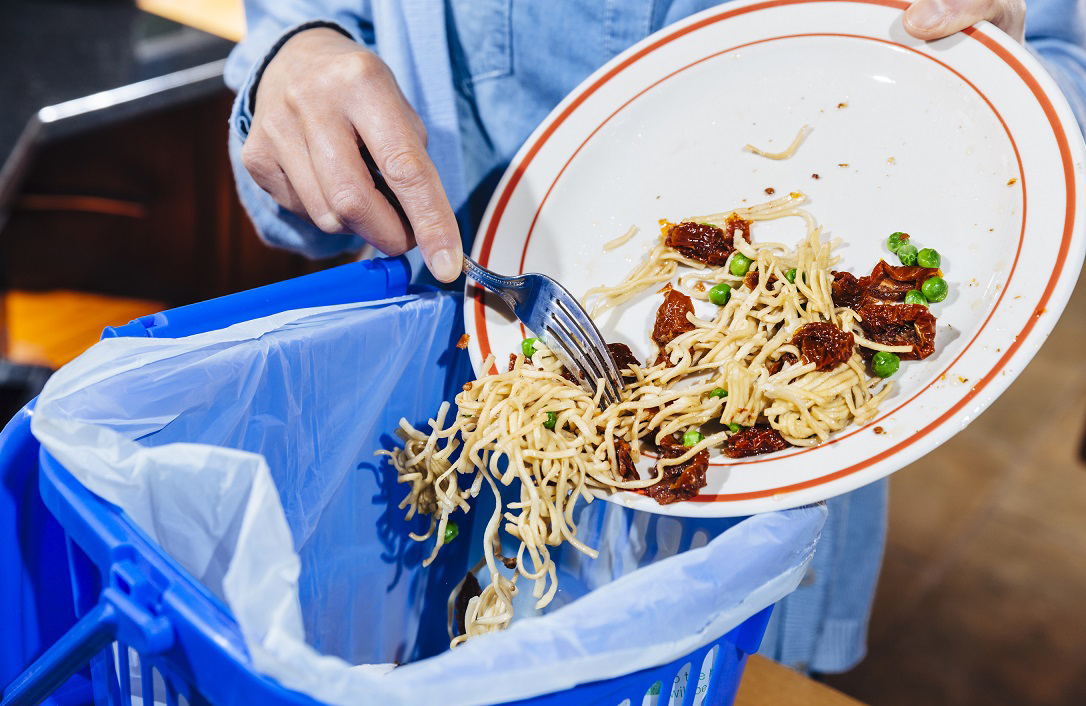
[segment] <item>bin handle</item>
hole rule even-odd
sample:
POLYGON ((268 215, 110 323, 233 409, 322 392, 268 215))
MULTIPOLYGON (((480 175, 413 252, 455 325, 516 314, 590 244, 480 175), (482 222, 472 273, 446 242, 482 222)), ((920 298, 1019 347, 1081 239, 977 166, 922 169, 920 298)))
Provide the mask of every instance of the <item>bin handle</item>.
POLYGON ((118 639, 133 647, 142 655, 153 655, 162 653, 173 645, 174 633, 168 618, 152 614, 116 588, 104 589, 97 605, 86 614, 54 644, 3 690, 0 706, 35 706, 40 703, 89 662, 92 657, 118 639))

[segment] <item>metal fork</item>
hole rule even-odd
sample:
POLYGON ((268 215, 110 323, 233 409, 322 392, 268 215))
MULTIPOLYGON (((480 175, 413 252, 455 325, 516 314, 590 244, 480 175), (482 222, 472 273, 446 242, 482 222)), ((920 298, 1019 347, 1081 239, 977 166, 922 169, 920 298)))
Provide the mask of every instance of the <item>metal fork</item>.
POLYGON ((511 277, 498 275, 464 255, 463 272, 484 287, 498 295, 528 329, 540 339, 575 376, 586 390, 593 392, 599 380, 603 383, 602 400, 607 404, 618 403, 624 383, 617 366, 596 326, 579 302, 561 285, 550 277, 539 274, 525 274, 511 277))

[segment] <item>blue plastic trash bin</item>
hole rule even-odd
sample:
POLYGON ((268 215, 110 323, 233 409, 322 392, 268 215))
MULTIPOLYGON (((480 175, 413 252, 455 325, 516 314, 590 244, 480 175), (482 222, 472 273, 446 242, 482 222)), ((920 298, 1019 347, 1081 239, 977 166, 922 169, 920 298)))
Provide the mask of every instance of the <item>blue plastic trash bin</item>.
MULTIPOLYGON (((0 627, 0 682, 3 706, 19 704, 132 704, 134 695, 146 702, 233 705, 267 704, 317 704, 312 698, 286 689, 254 669, 241 634, 225 605, 160 549, 119 509, 90 492, 38 445, 30 431, 33 401, 0 432, 0 627)), ((181 337, 296 308, 381 299, 405 294, 409 275, 405 259, 399 258, 357 263, 262 288, 154 315, 105 331, 103 336, 181 337)), ((669 664, 518 702, 522 704, 642 704, 647 694, 651 703, 724 705, 732 703, 748 655, 758 650, 772 607, 765 609, 715 641, 669 664)))

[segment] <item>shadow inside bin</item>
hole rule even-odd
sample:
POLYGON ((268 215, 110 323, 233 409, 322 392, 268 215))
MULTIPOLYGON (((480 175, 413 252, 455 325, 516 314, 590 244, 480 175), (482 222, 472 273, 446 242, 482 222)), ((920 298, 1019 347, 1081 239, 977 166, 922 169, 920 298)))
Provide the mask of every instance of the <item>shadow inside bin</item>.
MULTIPOLYGON (((409 533, 424 533, 429 523, 429 517, 417 516, 410 521, 405 519, 407 509, 398 507, 410 491, 405 484, 398 483, 397 472, 391 463, 385 458, 375 462, 364 462, 358 465, 358 470, 373 473, 379 492, 371 498, 374 505, 382 509, 376 520, 377 534, 383 548, 380 558, 383 562, 396 565, 396 570, 385 590, 392 590, 401 580, 405 565, 413 567, 421 564, 426 554, 423 544, 410 538, 409 533)), ((387 434, 380 437, 383 448, 393 448, 401 442, 387 434)))
MULTIPOLYGON (((405 520, 407 509, 398 507, 410 490, 407 485, 399 483, 396 469, 386 458, 376 462, 366 462, 359 465, 359 470, 373 474, 379 491, 371 500, 381 510, 375 521, 378 538, 383 548, 381 560, 395 566, 395 573, 385 590, 390 591, 402 580, 410 581, 409 593, 422 596, 420 603, 419 629, 413 653, 406 656, 409 662, 435 655, 448 649, 449 637, 446 631, 448 597, 467 571, 469 546, 468 536, 461 537, 461 541, 447 543, 428 567, 422 568, 422 564, 432 551, 436 540, 433 536, 422 542, 411 539, 410 532, 421 536, 429 528, 430 516, 416 516, 409 521, 405 520)), ((457 511, 455 519, 461 527, 461 534, 470 536, 470 524, 473 513, 466 515, 457 511)), ((401 442, 390 435, 385 435, 380 439, 384 448, 393 448, 401 442)))
MULTIPOLYGON (((429 526, 429 516, 416 516, 410 521, 406 521, 407 508, 400 508, 400 503, 409 495, 408 484, 399 483, 396 470, 387 457, 379 457, 373 461, 363 461, 356 469, 374 474, 378 493, 371 498, 373 504, 381 509, 377 519, 378 536, 384 550, 381 556, 382 561, 396 564, 396 572, 387 589, 395 587, 401 578, 405 566, 417 567, 432 551, 432 539, 428 542, 419 542, 410 538, 409 533, 424 534, 429 526)), ((443 373, 444 385, 441 398, 453 406, 450 413, 455 414, 455 397, 466 382, 474 378, 467 352, 457 347, 463 332, 461 309, 458 305, 457 323, 450 328, 446 347, 436 361, 443 373)), ((381 449, 402 448, 404 442, 390 433, 383 433, 379 439, 381 449)), ((428 421, 436 410, 421 410, 425 417, 412 421, 416 429, 429 429, 428 421)), ((457 553, 444 548, 435 563, 446 553, 453 554, 457 553)), ((462 571, 455 582, 463 578, 462 571)))

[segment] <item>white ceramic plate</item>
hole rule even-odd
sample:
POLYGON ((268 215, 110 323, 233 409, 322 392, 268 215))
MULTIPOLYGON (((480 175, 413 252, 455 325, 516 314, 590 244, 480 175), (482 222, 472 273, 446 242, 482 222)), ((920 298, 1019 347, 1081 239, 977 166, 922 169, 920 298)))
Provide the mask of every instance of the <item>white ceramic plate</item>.
MULTIPOLYGON (((555 277, 579 297, 591 286, 619 281, 645 253, 658 234, 657 221, 736 208, 797 190, 810 196, 808 208, 832 237, 843 238, 842 267, 860 276, 887 254, 882 244, 889 233, 903 229, 920 245, 939 249, 952 294, 932 309, 938 318, 937 354, 924 361, 904 363, 876 420, 862 428, 848 428, 820 446, 736 461, 713 456, 706 486, 696 500, 665 506, 628 492, 609 499, 646 511, 683 516, 729 516, 797 506, 835 496, 881 478, 930 452, 968 424, 1002 392, 1030 360, 1056 322, 1076 281, 1084 253, 1081 195, 1084 149, 1077 125, 1056 85, 1027 51, 987 23, 935 43, 923 43, 906 35, 899 20, 906 3, 895 0, 729 2, 666 29, 635 46, 595 73, 560 104, 520 150, 489 203, 473 255, 498 273, 542 272, 555 277), (793 159, 773 162, 742 150, 747 142, 772 151, 786 147, 804 123, 814 129, 793 159), (601 246, 633 225, 641 231, 629 244, 604 254, 601 246)), ((525 333, 496 300, 469 284, 465 316, 475 370, 492 350, 502 362, 518 346, 525 333)), ((661 299, 653 290, 598 323, 607 340, 626 342, 643 361, 647 357, 653 317, 661 299)), ((805 230, 797 219, 754 224, 754 239, 796 242, 805 230)))

